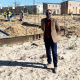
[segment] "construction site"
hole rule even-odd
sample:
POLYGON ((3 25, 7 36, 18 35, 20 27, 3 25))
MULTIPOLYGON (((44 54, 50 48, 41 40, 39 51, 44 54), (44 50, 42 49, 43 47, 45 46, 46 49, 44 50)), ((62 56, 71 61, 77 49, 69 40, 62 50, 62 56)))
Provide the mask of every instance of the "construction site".
MULTIPOLYGON (((7 18, 3 18, 5 17, 2 15, 0 15, 1 22, 0 23, 0 36, 1 34, 0 39, 1 39, 5 39, 4 40, 7 38, 8 40, 14 38, 18 39, 18 38, 22 38, 23 40, 23 36, 26 42, 26 39, 25 39, 27 36, 31 38, 28 40, 38 39, 42 37, 43 31, 41 29, 41 19, 46 17, 45 15, 41 15, 31 14, 27 17, 25 13, 24 18, 24 20, 22 21, 20 21, 20 15, 14 15, 16 16, 12 17, 12 21, 7 21, 7 18), (30 36, 32 35, 32 39, 30 36)), ((62 16, 58 15, 59 16, 54 15, 54 17, 52 14, 52 17, 58 19, 59 24, 61 29, 60 34, 59 33, 60 38, 69 38, 73 35, 78 36, 76 37, 80 37, 80 31, 79 33, 80 27, 80 20, 79 16, 75 15, 73 18, 71 15, 60 15, 62 16)), ((10 41, 7 43, 6 42, 6 41, 3 42, 3 40, 2 41, 0 44, 1 44, 0 46, 5 45, 5 44, 9 44, 10 42, 10 41)), ((12 45, 14 43, 16 43, 16 40, 13 39, 12 45)), ((24 40, 21 41, 21 39, 19 39, 21 42, 24 42, 24 40)))
POLYGON ((58 48, 57 52, 58 56, 58 71, 55 75, 52 71, 52 69, 47 69, 44 67, 47 63, 47 59, 44 42, 43 39, 43 32, 41 29, 41 19, 45 18, 47 16, 44 14, 28 14, 28 17, 26 12, 25 14, 24 12, 24 16, 22 20, 21 19, 21 14, 15 15, 12 17, 10 21, 9 21, 7 16, 5 17, 3 13, 0 13, 0 80, 80 80, 80 57, 79 59, 80 53, 80 15, 70 15, 66 14, 60 15, 52 15, 52 18, 58 19, 57 20, 60 27, 60 31, 58 35, 58 40, 57 44, 58 44, 57 48, 58 48))

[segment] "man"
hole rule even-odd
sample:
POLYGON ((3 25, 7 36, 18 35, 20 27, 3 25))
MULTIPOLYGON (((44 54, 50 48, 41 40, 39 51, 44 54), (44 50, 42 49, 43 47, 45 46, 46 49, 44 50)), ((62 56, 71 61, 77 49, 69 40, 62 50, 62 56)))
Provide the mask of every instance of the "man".
POLYGON ((6 20, 6 11, 4 11, 4 17, 6 20))
POLYGON ((13 16, 11 12, 10 13, 10 21, 11 21, 13 16))
POLYGON ((20 21, 24 20, 23 19, 23 10, 21 10, 20 17, 20 21))
POLYGON ((27 18, 28 16, 28 9, 27 11, 27 18))
POLYGON ((11 11, 10 13, 9 9, 7 9, 7 15, 8 21, 10 21, 11 11))
POLYGON ((51 51, 52 49, 52 54, 54 66, 54 70, 55 74, 57 71, 57 62, 58 64, 57 55, 57 34, 60 30, 60 26, 58 24, 57 20, 51 17, 52 13, 51 15, 51 11, 49 8, 46 12, 46 18, 42 19, 41 22, 41 28, 44 32, 44 39, 46 51, 47 59, 48 64, 46 66, 47 68, 51 68, 52 63, 50 62, 52 62, 51 55, 51 51))

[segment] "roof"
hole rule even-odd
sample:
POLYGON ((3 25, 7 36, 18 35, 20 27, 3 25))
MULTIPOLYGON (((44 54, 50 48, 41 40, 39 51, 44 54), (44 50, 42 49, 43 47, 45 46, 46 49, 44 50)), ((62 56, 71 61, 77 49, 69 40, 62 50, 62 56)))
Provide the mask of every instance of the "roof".
POLYGON ((59 3, 44 3, 47 4, 61 4, 59 3))
POLYGON ((62 2, 67 2, 71 1, 76 2, 80 2, 80 1, 70 0, 66 0, 68 1, 64 1, 62 2))

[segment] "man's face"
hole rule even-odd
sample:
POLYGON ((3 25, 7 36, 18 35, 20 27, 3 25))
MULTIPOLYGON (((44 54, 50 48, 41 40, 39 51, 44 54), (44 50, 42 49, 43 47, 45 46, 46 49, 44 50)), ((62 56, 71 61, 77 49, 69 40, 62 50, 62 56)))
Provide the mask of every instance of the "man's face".
POLYGON ((50 18, 51 16, 51 11, 49 9, 46 13, 47 18, 50 18))

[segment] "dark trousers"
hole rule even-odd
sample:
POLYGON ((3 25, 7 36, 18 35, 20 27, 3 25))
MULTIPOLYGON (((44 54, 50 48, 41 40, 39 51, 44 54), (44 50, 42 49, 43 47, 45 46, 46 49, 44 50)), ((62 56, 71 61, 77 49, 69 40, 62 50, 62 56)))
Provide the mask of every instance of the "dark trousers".
POLYGON ((46 50, 47 60, 48 64, 51 64, 52 61, 51 56, 51 52, 52 50, 52 54, 54 67, 57 67, 57 61, 58 63, 57 56, 57 43, 54 43, 52 39, 53 38, 45 38, 45 46, 46 50))

